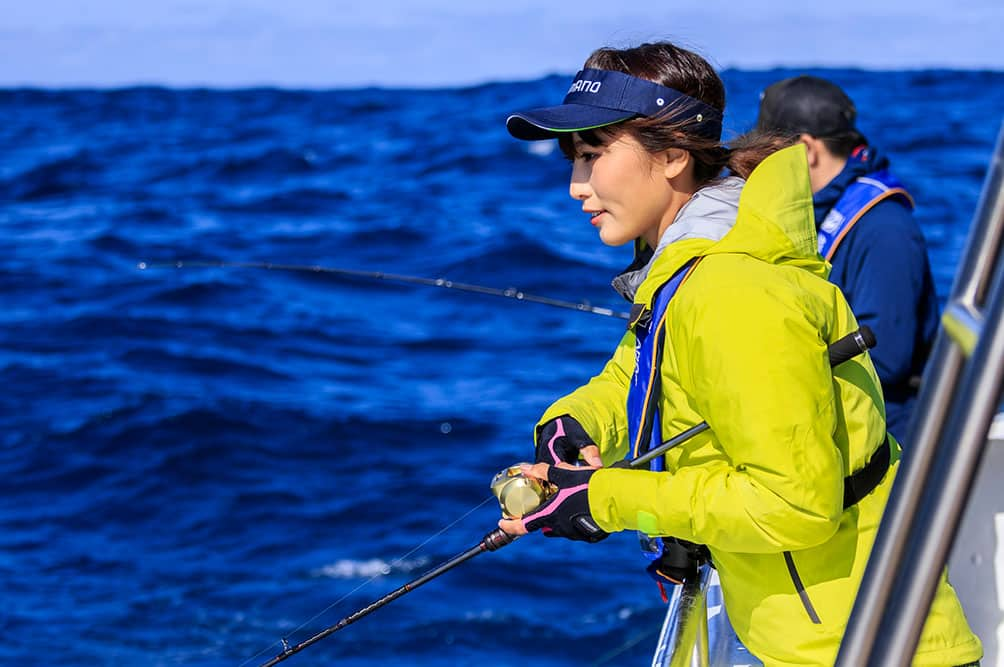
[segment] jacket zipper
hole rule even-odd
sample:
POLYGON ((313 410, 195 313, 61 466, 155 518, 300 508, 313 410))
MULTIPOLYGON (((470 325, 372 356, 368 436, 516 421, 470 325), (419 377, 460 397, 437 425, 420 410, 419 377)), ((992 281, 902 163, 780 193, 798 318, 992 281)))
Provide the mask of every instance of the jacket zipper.
POLYGON ((812 623, 821 625, 821 621, 810 600, 795 566, 790 550, 783 553, 790 577, 806 611, 812 623))

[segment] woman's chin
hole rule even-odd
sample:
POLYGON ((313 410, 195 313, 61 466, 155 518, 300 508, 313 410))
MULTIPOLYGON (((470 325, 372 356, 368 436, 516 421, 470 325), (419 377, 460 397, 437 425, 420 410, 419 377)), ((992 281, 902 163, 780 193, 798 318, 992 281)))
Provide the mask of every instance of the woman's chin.
POLYGON ((608 228, 600 228, 599 235, 601 242, 608 246, 614 247, 621 246, 633 240, 632 238, 627 238, 624 234, 620 234, 608 228))

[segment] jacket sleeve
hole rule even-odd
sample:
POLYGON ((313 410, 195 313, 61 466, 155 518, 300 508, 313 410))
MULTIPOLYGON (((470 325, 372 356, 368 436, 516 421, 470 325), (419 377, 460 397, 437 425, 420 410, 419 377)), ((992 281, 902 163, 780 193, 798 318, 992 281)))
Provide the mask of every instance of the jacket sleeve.
POLYGON ((599 448, 605 466, 625 457, 627 450, 627 435, 626 400, 629 383, 634 370, 634 357, 635 337, 633 331, 629 331, 621 340, 611 358, 599 374, 590 379, 588 383, 559 399, 549 407, 539 421, 538 426, 557 416, 568 414, 577 420, 599 448))
POLYGON ((592 515, 604 530, 638 529, 653 535, 670 535, 730 551, 767 553, 811 547, 827 540, 836 532, 842 511, 843 461, 833 437, 836 426, 834 389, 824 334, 820 333, 795 292, 778 299, 764 285, 728 284, 729 298, 691 300, 685 311, 682 297, 688 293, 707 297, 714 286, 706 282, 702 288, 694 281, 671 306, 672 344, 681 386, 694 409, 709 423, 715 442, 724 455, 699 463, 682 462, 675 472, 659 473, 618 469, 597 471, 590 484, 589 498, 592 515))

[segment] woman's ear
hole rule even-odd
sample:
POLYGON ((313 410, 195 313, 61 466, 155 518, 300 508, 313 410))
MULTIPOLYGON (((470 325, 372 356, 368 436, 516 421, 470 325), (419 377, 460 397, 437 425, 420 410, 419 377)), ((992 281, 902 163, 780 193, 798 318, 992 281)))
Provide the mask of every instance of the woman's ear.
POLYGON ((692 158, 690 152, 679 148, 669 148, 665 153, 666 162, 664 168, 664 174, 667 179, 673 179, 684 173, 687 168, 692 162, 692 158))

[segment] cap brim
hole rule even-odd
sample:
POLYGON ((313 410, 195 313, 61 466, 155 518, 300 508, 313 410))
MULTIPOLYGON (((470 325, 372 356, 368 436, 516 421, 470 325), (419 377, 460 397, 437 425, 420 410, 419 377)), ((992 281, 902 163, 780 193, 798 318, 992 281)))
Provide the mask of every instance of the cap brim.
POLYGON ((636 112, 576 104, 565 104, 557 106, 534 109, 510 115, 506 122, 507 129, 513 137, 523 140, 537 140, 554 138, 562 134, 593 129, 613 124, 637 116, 636 112))

